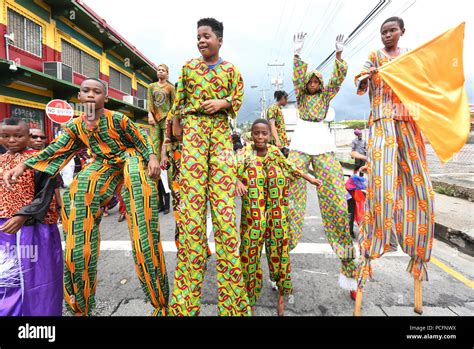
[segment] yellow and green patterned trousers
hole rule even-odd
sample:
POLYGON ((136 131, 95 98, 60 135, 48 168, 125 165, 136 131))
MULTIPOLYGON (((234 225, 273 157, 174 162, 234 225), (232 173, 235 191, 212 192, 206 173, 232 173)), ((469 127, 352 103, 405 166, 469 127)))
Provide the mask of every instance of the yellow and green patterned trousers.
POLYGON ((173 292, 169 307, 169 314, 177 316, 194 316, 200 314, 201 291, 207 254, 206 219, 207 199, 210 203, 216 249, 218 296, 218 314, 224 316, 251 315, 243 279, 238 250, 239 242, 236 226, 236 210, 234 197, 236 178, 236 168, 227 116, 209 115, 198 116, 188 115, 183 120, 183 137, 180 187, 179 188, 181 202, 179 211, 182 231, 180 231, 178 257, 175 275, 173 292))
POLYGON ((111 199, 116 188, 123 180, 122 196, 127 207, 127 217, 132 244, 133 255, 139 280, 145 294, 155 308, 155 315, 166 315, 167 304, 169 289, 163 251, 161 247, 156 196, 156 185, 146 174, 142 157, 129 157, 123 166, 105 164, 96 159, 77 174, 64 196, 62 218, 65 242, 64 296, 68 310, 75 315, 90 315, 95 305, 95 295, 97 283, 97 265, 100 248, 100 236, 99 227, 102 215, 100 208, 111 199))
MULTIPOLYGON (((168 171, 168 178, 169 186, 171 190, 172 198, 172 203, 175 220, 175 243, 178 250, 179 250, 179 232, 182 228, 181 229, 180 210, 180 204, 181 200, 180 195, 180 188, 179 183, 181 175, 181 160, 182 148, 181 143, 177 142, 173 142, 167 145, 167 152, 168 160, 170 164, 168 171)), ((211 251, 206 238, 207 259, 212 255, 211 251)))
POLYGON ((276 164, 264 163, 259 159, 255 159, 250 167, 243 173, 242 182, 248 189, 248 193, 242 197, 241 236, 240 255, 245 282, 250 305, 254 306, 261 292, 263 275, 261 264, 261 255, 264 242, 271 280, 275 282, 281 295, 290 295, 293 291, 293 286, 291 278, 291 267, 290 263, 287 215, 288 207, 288 192, 289 180, 285 175, 282 169, 276 164))
POLYGON ((151 126, 150 135, 155 153, 158 159, 158 161, 161 161, 161 151, 165 136, 166 126, 166 118, 164 118, 158 122, 157 121, 155 126, 151 126))
MULTIPOLYGON (((303 153, 297 151, 291 150, 289 157, 290 162, 294 163, 298 169, 304 172, 308 173, 310 162, 314 171, 314 176, 323 182, 322 186, 317 190, 321 215, 323 222, 326 237, 334 252, 341 262, 341 274, 350 279, 355 279, 357 266, 354 260, 356 256, 351 236, 349 231, 347 207, 347 202, 345 196, 346 192, 342 169, 340 164, 333 153, 326 153, 313 156, 303 153)), ((293 249, 297 244, 302 234, 305 213, 306 209, 307 191, 306 182, 301 178, 291 182, 290 187, 289 212, 290 236, 290 248, 293 249)))

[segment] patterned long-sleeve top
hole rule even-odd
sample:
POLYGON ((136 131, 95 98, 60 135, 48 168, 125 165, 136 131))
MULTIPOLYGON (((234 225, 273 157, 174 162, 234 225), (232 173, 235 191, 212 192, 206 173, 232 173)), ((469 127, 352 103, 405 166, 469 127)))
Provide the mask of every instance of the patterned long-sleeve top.
POLYGON ((12 184, 12 190, 7 190, 3 183, 3 172, 11 169, 35 155, 36 151, 27 150, 20 153, 14 154, 10 152, 0 155, 0 218, 10 218, 16 215, 25 215, 31 217, 24 225, 31 225, 36 223, 53 224, 57 223, 58 215, 56 208, 56 201, 52 199, 55 185, 54 180, 29 168, 18 180, 16 184, 12 184))
MULTIPOLYGON (((371 112, 369 118, 369 123, 371 124, 375 121, 388 118, 391 119, 408 121, 413 119, 409 115, 408 110, 391 88, 378 74, 375 74, 371 80, 364 79, 370 68, 374 67, 378 69, 392 60, 393 59, 382 50, 377 50, 370 53, 368 59, 365 63, 361 72, 354 78, 357 88, 357 94, 362 95, 366 93, 368 88, 371 108, 371 112)), ((400 54, 408 52, 408 49, 400 49, 400 54)))
POLYGON ((182 67, 176 91, 176 97, 172 108, 171 113, 181 118, 187 115, 206 115, 204 109, 201 105, 205 100, 224 99, 231 104, 231 108, 219 111, 218 114, 225 114, 235 119, 242 104, 244 92, 244 84, 239 70, 231 63, 224 60, 211 69, 207 65, 202 59, 197 58, 191 60, 182 67))
POLYGON ((267 147, 268 147, 267 154, 263 157, 258 157, 255 152, 253 148, 252 144, 248 144, 244 149, 245 150, 237 155, 237 176, 241 181, 243 174, 252 168, 256 162, 260 162, 264 165, 269 164, 278 165, 284 172, 286 177, 291 180, 302 177, 303 173, 297 169, 295 165, 285 158, 281 152, 278 148, 272 145, 268 144, 267 147))
POLYGON ((348 67, 345 61, 335 60, 333 72, 327 85, 324 85, 323 77, 320 72, 316 70, 307 72, 307 64, 298 56, 294 57, 293 75, 292 79, 294 84, 298 108, 299 116, 302 120, 314 122, 318 122, 324 120, 328 111, 330 102, 337 94, 347 74, 348 67), (306 86, 314 75, 320 80, 320 91, 315 94, 308 94, 306 86))
POLYGON ((168 82, 163 86, 159 86, 158 81, 149 85, 148 90, 147 96, 148 104, 148 111, 152 113, 154 117, 156 122, 158 122, 166 118, 167 115, 173 104, 175 97, 175 90, 174 85, 168 82))
MULTIPOLYGON (((288 146, 289 144, 286 132, 286 127, 284 117, 280 107, 277 103, 274 103, 267 111, 266 115, 268 120, 275 120, 275 126, 277 131, 278 137, 281 143, 281 146, 284 147, 288 146)), ((272 144, 275 145, 275 141, 272 136, 272 144)))
POLYGON ((115 165, 119 165, 124 163, 129 156, 142 156, 145 161, 149 161, 150 155, 154 154, 154 150, 151 142, 145 132, 127 117, 121 113, 105 110, 103 116, 99 118, 98 126, 92 130, 89 129, 82 117, 75 118, 67 123, 62 134, 55 139, 52 143, 38 154, 23 162, 27 166, 54 176, 78 153, 81 148, 88 148, 95 157, 95 161, 100 161, 105 164, 115 165))

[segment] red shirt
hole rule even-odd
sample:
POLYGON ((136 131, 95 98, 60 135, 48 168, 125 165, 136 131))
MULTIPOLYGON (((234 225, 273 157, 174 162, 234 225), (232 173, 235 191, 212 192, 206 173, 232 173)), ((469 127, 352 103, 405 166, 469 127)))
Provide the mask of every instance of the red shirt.
MULTIPOLYGON (((21 177, 19 178, 17 183, 12 185, 11 190, 7 190, 3 182, 3 172, 9 170, 22 163, 36 153, 36 151, 27 150, 20 153, 14 153, 8 152, 0 155, 0 218, 10 218, 18 212, 22 208, 30 204, 35 196, 34 171, 33 169, 27 169, 21 177)), ((49 224, 53 224, 57 223, 58 217, 56 210, 56 200, 53 198, 48 212, 44 218, 42 223, 49 224)))

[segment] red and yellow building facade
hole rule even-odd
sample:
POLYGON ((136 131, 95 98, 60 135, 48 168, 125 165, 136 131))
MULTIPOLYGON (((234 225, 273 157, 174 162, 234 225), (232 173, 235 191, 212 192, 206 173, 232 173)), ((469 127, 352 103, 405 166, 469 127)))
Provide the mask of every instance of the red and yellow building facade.
POLYGON ((99 78, 108 84, 109 101, 106 108, 120 111, 145 125, 147 112, 145 107, 131 104, 123 101, 123 96, 132 96, 146 100, 146 90, 149 84, 156 80, 156 66, 128 42, 85 4, 79 0, 0 0, 0 120, 13 116, 25 118, 32 125, 44 129, 49 138, 53 138, 59 129, 59 125, 54 125, 44 114, 46 104, 53 98, 64 99, 74 104, 81 81, 87 77, 99 78), (73 68, 72 82, 43 73, 43 62, 62 62, 73 68))

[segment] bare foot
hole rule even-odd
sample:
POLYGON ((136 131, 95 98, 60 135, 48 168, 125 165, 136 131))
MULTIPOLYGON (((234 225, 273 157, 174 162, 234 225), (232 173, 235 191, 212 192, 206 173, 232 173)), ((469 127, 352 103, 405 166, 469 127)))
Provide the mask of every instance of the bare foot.
POLYGON ((252 305, 251 310, 251 316, 255 316, 254 312, 254 308, 252 305))

